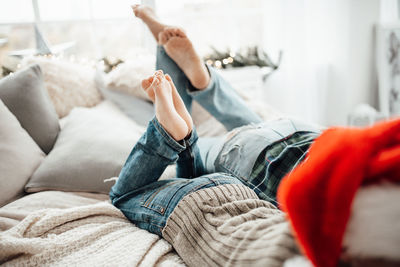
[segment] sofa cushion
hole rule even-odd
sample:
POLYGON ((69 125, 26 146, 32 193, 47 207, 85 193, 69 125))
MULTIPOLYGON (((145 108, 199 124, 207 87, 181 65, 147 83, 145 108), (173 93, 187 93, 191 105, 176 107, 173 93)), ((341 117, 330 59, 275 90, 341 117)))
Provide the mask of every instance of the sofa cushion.
POLYGON ((133 146, 144 131, 144 128, 139 126, 127 117, 115 106, 109 102, 105 101, 103 103, 93 108, 75 108, 66 119, 68 119, 61 131, 54 147, 26 185, 25 190, 28 192, 36 192, 46 190, 73 191, 108 193, 112 183, 104 183, 104 179, 110 178, 118 175, 133 146))
MULTIPOLYGON (((101 71, 97 71, 95 81, 96 79, 96 85, 102 94, 105 99, 112 102, 117 106, 130 118, 140 125, 147 126, 148 122, 153 118, 155 114, 153 104, 148 101, 127 93, 123 92, 116 91, 108 88, 104 81, 104 75, 101 71)), ((144 93, 144 89, 139 89, 142 90, 144 93)))
POLYGON ((22 126, 31 136, 45 153, 49 153, 55 142, 60 129, 57 115, 45 89, 41 70, 38 65, 32 65, 12 75, 8 76, 0 81, 0 98, 8 108, 17 118, 22 126))
POLYGON ((25 130, 21 126, 16 118, 8 109, 0 99, 0 183, 0 207, 23 195, 23 190, 26 183, 32 174, 42 161, 45 155, 43 152, 25 130))

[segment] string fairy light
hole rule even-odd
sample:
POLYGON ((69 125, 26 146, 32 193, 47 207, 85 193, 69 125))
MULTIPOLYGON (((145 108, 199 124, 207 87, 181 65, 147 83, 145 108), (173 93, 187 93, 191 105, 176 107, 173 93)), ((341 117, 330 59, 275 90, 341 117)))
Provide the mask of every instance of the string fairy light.
MULTIPOLYGON (((95 67, 99 65, 104 67, 105 63, 104 60, 98 61, 84 57, 78 59, 78 57, 77 56, 73 54, 66 57, 64 53, 59 53, 61 54, 50 54, 40 55, 30 56, 30 58, 37 59, 42 60, 40 59, 47 60, 60 61, 72 63, 81 65, 93 68, 97 68, 95 67)), ((17 69, 21 69, 23 67, 21 63, 17 64, 17 69)))

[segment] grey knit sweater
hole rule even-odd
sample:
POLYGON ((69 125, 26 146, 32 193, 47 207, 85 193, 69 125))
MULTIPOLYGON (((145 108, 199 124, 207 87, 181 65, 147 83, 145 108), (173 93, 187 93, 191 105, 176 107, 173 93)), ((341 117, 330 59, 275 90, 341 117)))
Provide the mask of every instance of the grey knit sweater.
POLYGON ((162 233, 164 238, 171 243, 177 252, 188 265, 197 267, 210 266, 281 266, 285 260, 296 255, 298 251, 284 214, 268 202, 259 199, 255 193, 246 186, 227 184, 197 191, 186 196, 182 199, 168 219, 162 233))

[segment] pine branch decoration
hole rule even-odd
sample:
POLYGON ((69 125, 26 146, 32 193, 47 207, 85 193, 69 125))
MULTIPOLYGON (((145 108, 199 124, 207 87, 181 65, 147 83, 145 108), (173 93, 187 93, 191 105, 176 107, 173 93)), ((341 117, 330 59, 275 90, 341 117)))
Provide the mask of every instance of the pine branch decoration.
POLYGON ((281 61, 282 55, 282 50, 279 54, 278 62, 273 62, 268 54, 260 48, 256 46, 252 46, 242 50, 245 52, 240 52, 236 53, 229 50, 223 51, 218 50, 214 47, 210 48, 214 51, 209 55, 207 55, 204 59, 206 63, 217 68, 223 69, 230 68, 249 66, 269 67, 273 70, 278 69, 281 61))

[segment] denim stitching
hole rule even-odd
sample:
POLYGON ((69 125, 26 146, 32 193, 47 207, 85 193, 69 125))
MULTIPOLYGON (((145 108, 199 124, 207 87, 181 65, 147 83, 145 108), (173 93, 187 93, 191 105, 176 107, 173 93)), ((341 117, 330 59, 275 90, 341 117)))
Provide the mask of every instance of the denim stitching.
MULTIPOLYGON (((154 154, 154 150, 153 152, 148 151, 146 147, 143 144, 137 143, 138 146, 141 146, 142 151, 147 154, 149 155, 153 155, 154 154)), ((166 156, 159 153, 160 152, 155 151, 157 155, 168 160, 172 163, 176 162, 174 161, 176 160, 172 160, 171 158, 166 157, 166 156)))
MULTIPOLYGON (((137 221, 151 225, 159 227, 163 227, 162 224, 156 224, 149 221, 148 222, 144 220, 137 220, 137 221)), ((124 213, 136 214, 136 213, 131 211, 127 209, 125 210, 126 209, 122 210, 120 210, 124 213)), ((155 216, 151 214, 145 213, 146 216, 151 217, 155 220, 158 219, 158 216, 155 216)))
POLYGON ((142 206, 147 207, 151 204, 150 203, 161 190, 169 186, 177 183, 181 181, 175 181, 173 182, 168 183, 163 186, 159 187, 157 191, 156 191, 148 198, 146 202, 142 204, 142 206))

